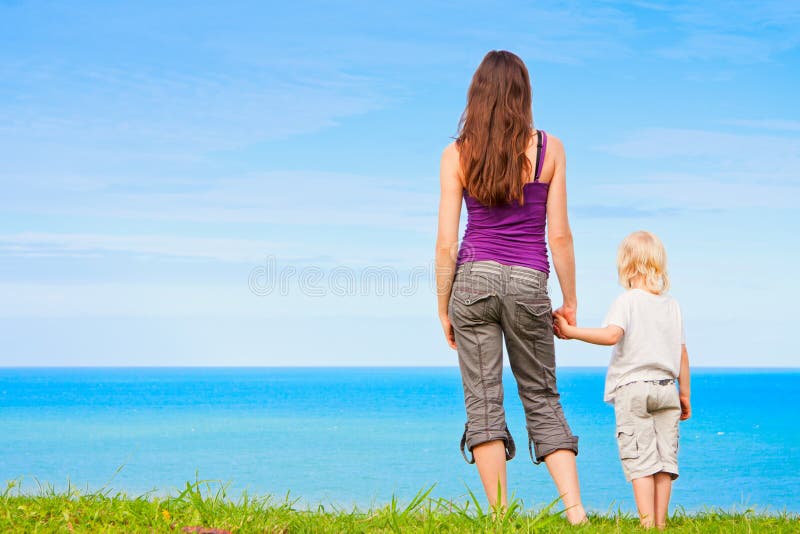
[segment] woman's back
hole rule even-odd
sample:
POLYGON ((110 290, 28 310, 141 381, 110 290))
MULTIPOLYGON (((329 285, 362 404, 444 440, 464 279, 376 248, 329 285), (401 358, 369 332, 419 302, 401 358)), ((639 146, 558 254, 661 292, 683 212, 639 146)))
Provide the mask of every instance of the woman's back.
POLYGON ((546 227, 547 201, 550 180, 553 174, 552 165, 545 166, 547 151, 547 134, 541 131, 532 138, 538 141, 531 144, 528 156, 532 163, 533 176, 524 186, 524 201, 522 205, 512 201, 507 203, 489 207, 470 195, 465 188, 463 194, 468 213, 467 225, 458 255, 457 265, 470 261, 492 260, 507 265, 518 265, 549 273, 549 264, 545 231, 546 227))

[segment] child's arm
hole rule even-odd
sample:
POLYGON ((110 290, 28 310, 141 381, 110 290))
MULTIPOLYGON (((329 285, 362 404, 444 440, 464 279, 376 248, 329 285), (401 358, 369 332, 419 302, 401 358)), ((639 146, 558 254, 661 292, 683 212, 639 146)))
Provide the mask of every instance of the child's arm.
POLYGON ((577 339, 586 342, 601 345, 615 345, 623 336, 624 330, 618 326, 614 325, 610 325, 603 328, 586 328, 569 325, 563 316, 557 315, 555 320, 559 330, 566 339, 577 339))
POLYGON ((681 420, 686 420, 690 418, 691 414, 690 391, 690 373, 687 348, 685 344, 682 344, 682 350, 680 368, 678 380, 679 382, 679 393, 681 408, 681 420))

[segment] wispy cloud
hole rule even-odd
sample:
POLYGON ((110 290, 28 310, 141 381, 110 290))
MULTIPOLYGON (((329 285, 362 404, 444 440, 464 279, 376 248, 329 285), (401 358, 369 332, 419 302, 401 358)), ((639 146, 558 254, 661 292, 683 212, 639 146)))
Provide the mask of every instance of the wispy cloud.
POLYGON ((259 261, 269 254, 283 254, 293 247, 287 243, 228 238, 200 238, 184 236, 154 235, 120 235, 22 232, 17 234, 0 234, 0 255, 32 257, 48 256, 95 257, 101 254, 118 253, 171 258, 213 260, 227 262, 238 262, 259 261))
POLYGON ((794 132, 800 132, 800 120, 782 119, 729 119, 721 122, 723 124, 742 127, 754 131, 764 130, 794 132))
POLYGON ((739 127, 735 132, 693 129, 647 128, 634 131, 614 143, 593 147, 619 159, 614 165, 619 171, 611 178, 594 177, 588 185, 573 195, 576 215, 589 218, 645 218, 657 216, 688 216, 713 212, 731 212, 754 208, 778 210, 796 209, 796 199, 800 197, 800 137, 795 134, 796 122, 789 120, 731 120, 724 123, 739 127))
POLYGON ((320 228, 323 233, 329 228, 360 227, 392 229, 429 233, 435 224, 438 198, 437 177, 430 177, 422 187, 415 186, 413 181, 350 173, 307 171, 270 171, 195 183, 170 182, 169 190, 165 189, 161 177, 142 183, 135 179, 106 178, 102 176, 55 180, 48 176, 26 183, 13 183, 13 176, 0 181, 9 185, 9 194, 0 199, 0 208, 11 212, 56 215, 77 215, 163 221, 179 221, 217 223, 243 223, 320 228))
POLYGON ((677 24, 675 34, 679 39, 672 44, 660 48, 659 53, 666 57, 685 60, 722 60, 733 63, 753 63, 771 61, 779 54, 796 48, 800 43, 800 5, 795 2, 771 1, 742 1, 738 2, 677 2, 664 5, 668 14, 677 24))
POLYGON ((77 70, 69 65, 39 64, 31 60, 0 69, 0 75, 20 93, 29 92, 23 101, 7 100, 0 105, 0 137, 7 140, 6 146, 18 145, 21 141, 42 142, 57 140, 88 149, 109 150, 116 152, 151 151, 199 154, 212 150, 226 149, 318 130, 335 125, 341 118, 380 109, 389 101, 381 92, 379 82, 371 77, 332 72, 325 80, 308 78, 296 79, 279 77, 277 73, 251 72, 189 74, 182 72, 153 72, 147 67, 132 65, 128 68, 98 67, 91 70, 77 70), (60 91, 42 90, 44 82, 49 87, 58 87, 60 91))
POLYGON ((228 237, 196 237, 160 234, 142 235, 128 235, 116 233, 93 233, 20 232, 0 235, 0 257, 29 259, 46 258, 108 259, 121 258, 125 261, 132 259, 144 259, 162 262, 214 262, 247 264, 254 267, 270 260, 285 266, 311 266, 327 269, 335 267, 359 268, 380 266, 403 269, 424 265, 432 259, 432 248, 393 242, 376 241, 350 236, 350 245, 321 232, 315 239, 274 241, 228 237), (359 239, 363 241, 363 246, 358 246, 359 239))
MULTIPOLYGON (((358 286, 351 293, 331 295, 331 286, 325 277, 313 285, 322 295, 314 295, 304 288, 296 275, 281 282, 286 286, 283 290, 277 287, 270 294, 260 296, 252 292, 245 272, 239 283, 213 284, 172 283, 168 284, 146 283, 103 283, 95 282, 74 284, 32 283, 9 284, 0 282, 0 317, 166 317, 291 318, 297 320, 351 316, 387 317, 420 316, 422 310, 435 299, 435 291, 424 280, 406 294, 379 293, 373 288, 358 286)), ((399 286, 404 287, 409 281, 399 276, 399 286)))
POLYGON ((518 8, 512 21, 508 20, 507 12, 497 9, 494 5, 481 3, 470 8, 471 14, 485 22, 468 30, 461 30, 468 38, 491 42, 502 41, 515 43, 515 49, 522 57, 545 63, 574 64, 601 58, 606 60, 629 56, 632 52, 632 42, 638 31, 633 17, 621 9, 600 3, 582 4, 571 2, 536 4, 518 8))
POLYGON ((797 210, 797 200, 800 196, 800 184, 790 185, 769 184, 754 182, 750 184, 708 180, 698 175, 693 182, 662 181, 650 180, 645 176, 638 182, 597 185, 593 190, 599 197, 609 199, 624 199, 629 204, 636 205, 639 213, 643 216, 684 214, 694 212, 735 212, 746 209, 757 208, 776 210, 784 209, 797 210))
MULTIPOLYGON (((634 205, 628 204, 624 205, 584 204, 576 204, 570 208, 570 212, 579 218, 594 219, 640 219, 644 218, 672 216, 685 212, 685 208, 675 207, 655 207, 651 208, 634 205)), ((614 191, 614 194, 630 200, 628 195, 619 195, 619 191, 614 191)))
POLYGON ((800 137, 771 135, 764 133, 733 133, 694 129, 646 128, 632 133, 618 142, 596 147, 597 149, 622 158, 657 160, 661 166, 666 158, 675 170, 687 170, 696 175, 698 170, 711 173, 717 177, 724 176, 731 180, 758 183, 797 183, 800 178, 800 137))

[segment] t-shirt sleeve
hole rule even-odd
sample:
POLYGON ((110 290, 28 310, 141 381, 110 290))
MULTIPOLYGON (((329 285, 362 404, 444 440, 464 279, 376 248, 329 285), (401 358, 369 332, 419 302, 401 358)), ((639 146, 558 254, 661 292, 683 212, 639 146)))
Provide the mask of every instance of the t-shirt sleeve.
POLYGON ((682 311, 679 305, 678 306, 678 315, 680 323, 681 344, 685 345, 686 341, 685 336, 685 329, 682 311))
POLYGON ((628 326, 629 313, 628 306, 628 299, 624 298, 623 294, 614 301, 610 307, 602 324, 603 327, 614 325, 621 327, 623 330, 627 330, 628 326))

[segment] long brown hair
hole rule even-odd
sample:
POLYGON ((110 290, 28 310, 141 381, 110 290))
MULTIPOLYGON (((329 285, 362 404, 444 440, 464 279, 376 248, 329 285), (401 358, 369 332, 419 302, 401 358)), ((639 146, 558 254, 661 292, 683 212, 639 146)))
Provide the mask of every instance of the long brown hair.
POLYGON ((531 86, 528 71, 523 61, 512 52, 492 50, 486 55, 474 74, 467 95, 467 105, 459 121, 456 141, 460 154, 460 164, 465 176, 465 186, 468 193, 488 207, 513 201, 523 202, 523 176, 530 175, 532 164, 526 153, 533 131, 531 86))

